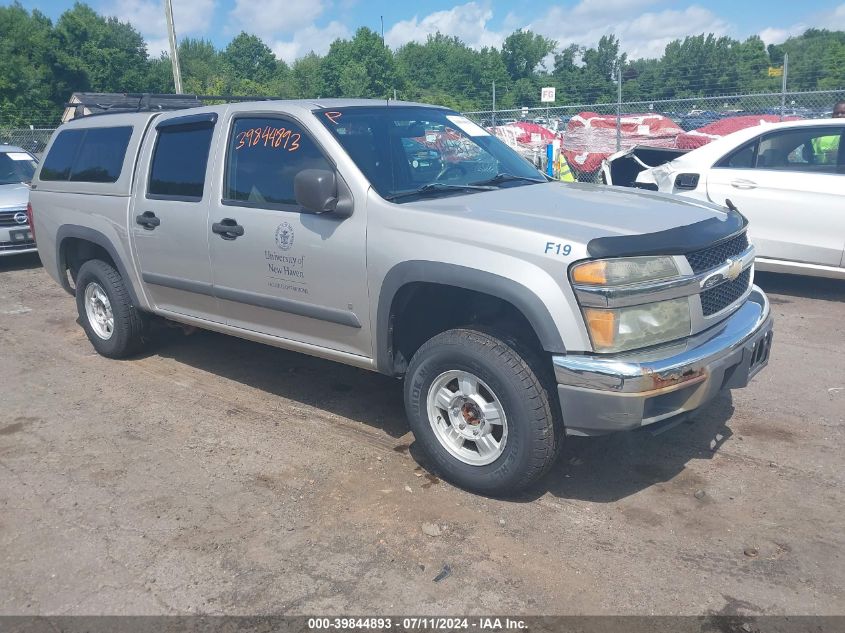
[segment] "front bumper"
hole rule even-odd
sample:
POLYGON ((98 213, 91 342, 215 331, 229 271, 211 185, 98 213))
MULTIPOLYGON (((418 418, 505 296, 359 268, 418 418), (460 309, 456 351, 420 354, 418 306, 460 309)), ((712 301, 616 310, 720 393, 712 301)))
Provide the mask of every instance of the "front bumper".
POLYGON ((25 224, 8 227, 4 226, 0 227, 0 257, 7 255, 13 255, 31 252, 35 252, 37 248, 29 226, 25 224))
POLYGON ((772 320, 768 301, 763 291, 755 286, 745 303, 732 315, 713 328, 680 342, 649 350, 608 356, 590 355, 553 356, 553 360, 564 424, 568 435, 598 435, 621 430, 630 430, 671 418, 697 409, 726 389, 741 388, 767 364, 772 340, 772 320))

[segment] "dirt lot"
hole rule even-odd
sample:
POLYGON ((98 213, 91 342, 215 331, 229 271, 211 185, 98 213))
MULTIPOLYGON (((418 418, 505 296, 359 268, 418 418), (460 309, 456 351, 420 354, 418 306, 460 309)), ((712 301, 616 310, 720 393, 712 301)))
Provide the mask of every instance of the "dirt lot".
POLYGON ((591 439, 570 439, 556 468, 537 488, 516 501, 489 500, 457 490, 419 468, 403 415, 400 383, 378 375, 215 334, 168 331, 149 355, 130 361, 112 361, 96 356, 77 323, 74 301, 49 279, 36 258, 0 259, 0 372, 4 383, 0 427, 0 614, 300 613, 729 614, 845 614, 845 467, 845 283, 759 275, 758 282, 769 291, 777 321, 771 365, 748 388, 715 402, 690 422, 657 436, 642 432, 591 439), (434 583, 445 564, 452 575, 434 583))

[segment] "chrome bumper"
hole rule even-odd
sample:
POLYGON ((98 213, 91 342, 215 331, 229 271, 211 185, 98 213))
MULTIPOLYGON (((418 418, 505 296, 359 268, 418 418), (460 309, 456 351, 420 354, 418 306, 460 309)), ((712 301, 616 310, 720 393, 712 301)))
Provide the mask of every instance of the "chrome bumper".
POLYGON ((7 255, 15 255, 37 251, 35 242, 30 231, 30 227, 27 224, 8 227, 0 227, 0 257, 7 255))
POLYGON ((741 388, 767 364, 772 338, 772 319, 767 298, 758 287, 754 286, 748 299, 733 315, 712 328, 686 340, 650 350, 609 356, 589 355, 554 356, 553 361, 563 419, 569 435, 597 435, 615 431, 633 429, 684 414, 700 407, 725 389, 741 388))

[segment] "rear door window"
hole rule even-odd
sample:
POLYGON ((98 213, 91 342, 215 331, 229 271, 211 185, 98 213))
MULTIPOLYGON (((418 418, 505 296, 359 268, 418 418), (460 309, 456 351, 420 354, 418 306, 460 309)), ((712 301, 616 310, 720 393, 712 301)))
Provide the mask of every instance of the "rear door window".
POLYGON ((60 133, 45 159, 40 178, 46 181, 58 181, 112 183, 119 179, 132 130, 131 126, 91 128, 81 130, 66 130, 60 133))
POLYGON ((160 126, 152 160, 148 190, 148 198, 200 201, 203 197, 206 171, 216 115, 203 117, 200 121, 197 116, 168 120, 166 126, 160 126))
POLYGON ((759 169, 813 173, 837 173, 837 166, 842 134, 842 127, 806 127, 792 130, 778 131, 767 135, 761 139, 755 167, 759 169))
POLYGON ((69 179, 73 162, 87 130, 74 129, 60 132, 44 160, 40 175, 40 180, 51 181, 65 181, 69 179))

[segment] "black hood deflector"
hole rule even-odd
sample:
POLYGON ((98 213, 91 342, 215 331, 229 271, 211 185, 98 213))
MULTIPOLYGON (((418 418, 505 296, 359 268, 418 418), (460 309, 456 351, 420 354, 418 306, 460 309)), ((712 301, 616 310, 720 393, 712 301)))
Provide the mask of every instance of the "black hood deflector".
POLYGON ((594 238, 588 242, 587 249, 590 256, 603 258, 612 257, 655 255, 680 255, 699 250, 729 239, 746 228, 748 223, 746 218, 736 210, 729 209, 724 219, 715 217, 695 223, 652 233, 594 238))

